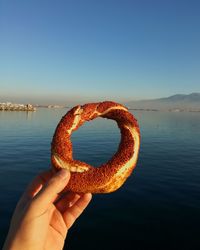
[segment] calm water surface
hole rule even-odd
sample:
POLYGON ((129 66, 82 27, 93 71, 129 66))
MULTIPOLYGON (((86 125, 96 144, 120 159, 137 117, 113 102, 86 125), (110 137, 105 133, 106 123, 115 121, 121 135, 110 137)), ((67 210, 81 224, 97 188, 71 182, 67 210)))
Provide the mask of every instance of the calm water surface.
MULTIPOLYGON (((150 249, 155 246, 161 249, 200 249, 200 239, 199 235, 200 229, 200 113, 143 112, 134 112, 139 122, 141 130, 141 148, 138 163, 136 169, 121 189, 111 194, 94 195, 92 202, 86 211, 69 232, 65 248, 71 250, 80 249, 110 249, 138 249, 150 249)), ((1 222, 0 231, 0 244, 4 241, 8 228, 10 218, 15 205, 26 185, 36 174, 50 167, 50 144, 55 127, 66 110, 62 109, 57 110, 41 109, 34 113, 16 112, 0 112, 0 199, 1 204, 0 209, 1 222)), ((114 121, 99 118, 91 122, 87 123, 74 133, 72 137, 74 152, 74 158, 85 161, 96 166, 108 160, 117 149, 120 138, 120 133, 114 121)))

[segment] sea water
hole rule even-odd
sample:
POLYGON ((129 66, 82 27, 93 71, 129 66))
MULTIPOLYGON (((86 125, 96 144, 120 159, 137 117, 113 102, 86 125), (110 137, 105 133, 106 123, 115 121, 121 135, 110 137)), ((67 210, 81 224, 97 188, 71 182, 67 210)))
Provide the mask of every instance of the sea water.
MULTIPOLYGON (((70 230, 67 237, 65 249, 73 250, 78 249, 123 249, 148 249, 153 246, 158 246, 163 250, 167 245, 169 249, 200 249, 200 240, 199 236, 200 226, 200 113, 184 112, 175 112, 133 111, 139 123, 141 131, 141 147, 137 166, 124 185, 116 192, 109 194, 94 195, 92 201, 87 209, 70 230)), ((8 228, 10 219, 15 205, 26 186, 36 174, 50 167, 50 144, 56 125, 67 110, 63 109, 39 109, 35 112, 0 112, 0 215, 1 219, 0 234, 0 243, 3 244, 8 228)), ((107 161, 117 150, 120 139, 120 132, 115 121, 98 118, 90 122, 87 122, 72 135, 74 158, 84 161, 97 166, 107 161)))

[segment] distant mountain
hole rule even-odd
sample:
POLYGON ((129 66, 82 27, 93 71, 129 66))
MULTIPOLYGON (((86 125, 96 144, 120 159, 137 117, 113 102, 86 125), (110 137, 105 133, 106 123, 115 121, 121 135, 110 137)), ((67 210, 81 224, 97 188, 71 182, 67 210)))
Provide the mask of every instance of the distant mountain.
POLYGON ((163 98, 147 100, 133 101, 126 103, 126 104, 129 108, 138 109, 157 109, 162 110, 177 109, 196 110, 200 110, 200 93, 192 93, 187 95, 183 94, 178 94, 171 96, 163 98))
POLYGON ((200 93, 192 93, 187 95, 181 94, 177 94, 169 97, 157 99, 157 100, 164 101, 182 102, 200 102, 200 93))

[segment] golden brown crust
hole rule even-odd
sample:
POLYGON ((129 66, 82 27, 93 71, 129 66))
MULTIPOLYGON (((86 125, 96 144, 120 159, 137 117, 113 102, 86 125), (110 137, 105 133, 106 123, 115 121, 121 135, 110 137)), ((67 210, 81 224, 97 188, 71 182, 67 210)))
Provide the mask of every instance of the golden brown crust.
POLYGON ((140 141, 140 136, 139 127, 137 121, 131 113, 122 105, 114 102, 106 101, 106 102, 86 104, 82 106, 77 106, 73 108, 62 118, 57 127, 52 140, 51 149, 51 155, 52 167, 56 170, 60 168, 68 168, 71 172, 71 177, 66 189, 75 192, 88 193, 86 192, 97 193, 108 193, 116 190, 122 185, 131 173, 136 165, 139 151, 140 141), (70 139, 71 133, 79 128, 85 121, 89 121, 97 117, 101 117, 115 120, 116 121, 121 132, 121 141, 118 150, 108 162, 96 168, 84 162, 72 159, 72 144, 70 139))

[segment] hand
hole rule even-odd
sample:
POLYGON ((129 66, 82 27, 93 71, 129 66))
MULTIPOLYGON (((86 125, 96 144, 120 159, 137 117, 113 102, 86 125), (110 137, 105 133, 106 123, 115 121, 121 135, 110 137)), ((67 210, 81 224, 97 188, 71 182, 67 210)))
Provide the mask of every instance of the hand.
POLYGON ((50 171, 45 172, 35 178, 22 196, 18 203, 12 218, 10 228, 3 250, 42 250, 46 249, 51 250, 59 250, 63 249, 65 239, 69 229, 87 206, 89 203, 92 197, 90 193, 86 194, 78 194, 70 192, 61 194, 60 193, 66 186, 70 178, 70 172, 64 169, 54 174, 50 171))

